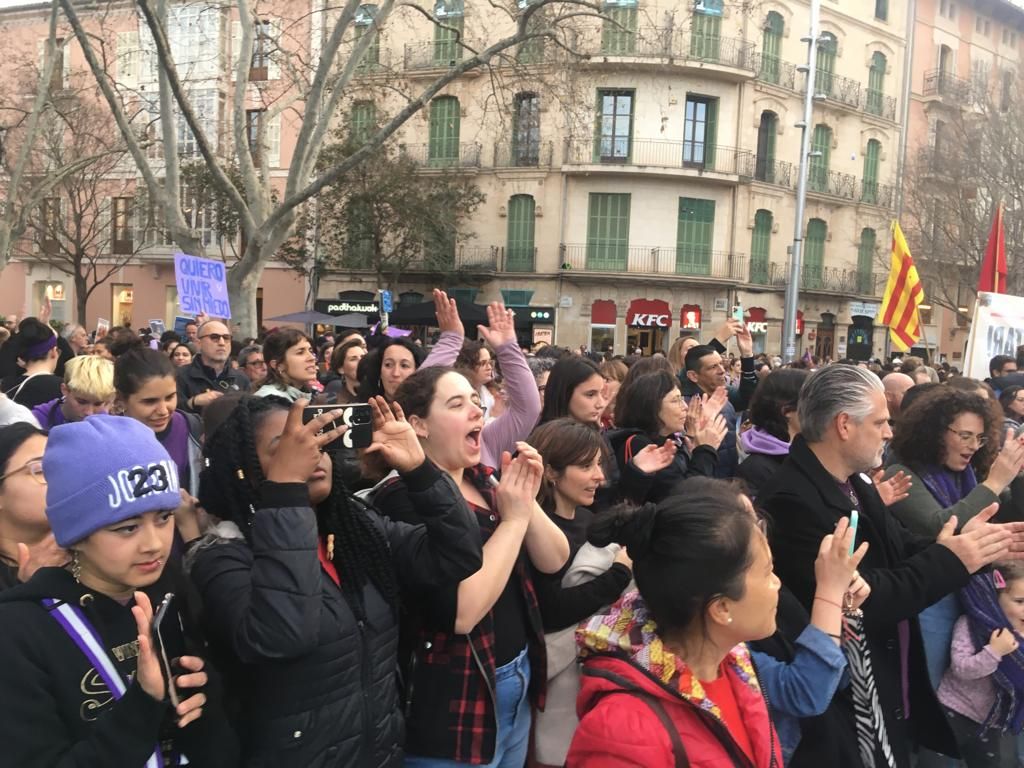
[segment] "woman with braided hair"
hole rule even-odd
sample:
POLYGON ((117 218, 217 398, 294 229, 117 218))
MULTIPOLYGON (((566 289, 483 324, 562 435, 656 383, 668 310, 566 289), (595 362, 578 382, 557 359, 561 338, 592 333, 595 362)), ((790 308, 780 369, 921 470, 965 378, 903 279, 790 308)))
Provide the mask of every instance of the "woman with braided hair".
POLYGON ((396 766, 401 762, 403 724, 396 681, 399 593, 411 601, 472 575, 482 564, 478 526, 454 485, 424 454, 401 409, 375 397, 373 444, 367 449, 399 472, 421 512, 421 525, 394 523, 349 494, 324 447, 343 433, 346 427, 331 428, 329 412, 302 425, 303 399, 289 408, 277 399, 246 397, 208 438, 200 498, 204 508, 221 519, 219 527, 194 547, 186 560, 206 608, 205 624, 215 650, 236 662, 227 684, 240 709, 237 722, 247 766, 396 766))

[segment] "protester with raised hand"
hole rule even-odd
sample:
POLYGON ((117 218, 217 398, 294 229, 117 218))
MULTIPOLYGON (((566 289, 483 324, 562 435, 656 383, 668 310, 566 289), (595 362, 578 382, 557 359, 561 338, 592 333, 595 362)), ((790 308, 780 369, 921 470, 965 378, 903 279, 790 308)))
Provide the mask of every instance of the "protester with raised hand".
POLYGON ((860 748, 898 768, 909 766, 912 747, 919 743, 946 754, 955 754, 955 745, 928 681, 918 616, 923 609, 967 583, 969 575, 989 563, 1024 550, 1024 524, 995 525, 989 521, 995 510, 975 516, 957 533, 955 517, 950 519, 936 540, 914 536, 887 512, 869 477, 864 474, 879 464, 885 440, 891 436, 883 387, 875 375, 857 366, 835 365, 816 370, 802 388, 798 408, 801 433, 793 441, 785 463, 759 495, 758 502, 770 515, 772 544, 780 577, 806 609, 810 610, 815 592, 814 564, 822 537, 833 531, 839 519, 859 510, 858 542, 868 541, 871 546, 859 569, 873 592, 865 603, 863 644, 873 665, 873 675, 862 675, 863 667, 854 668, 855 683, 836 697, 826 717, 808 724, 791 766, 867 766, 860 748), (877 707, 865 708, 868 692, 877 695, 877 707), (910 703, 910 719, 905 710, 905 701, 910 703))
POLYGON ((69 568, 41 567, 28 582, 0 593, 0 651, 9 662, 0 669, 0 728, 4 746, 4 760, 12 765, 91 766, 207 766, 211 768, 237 765, 238 746, 222 708, 218 688, 201 654, 204 646, 191 613, 197 607, 186 580, 168 564, 179 494, 175 465, 150 431, 134 420, 98 414, 80 422, 63 425, 52 430, 43 458, 43 471, 48 480, 46 514, 58 544, 72 554, 69 568), (168 681, 162 671, 152 633, 153 609, 167 595, 173 596, 160 632, 177 697, 169 702, 168 681), (87 472, 81 461, 88 454, 87 472))
MULTIPOLYGON (((484 422, 478 394, 461 372, 439 367, 426 367, 405 380, 396 397, 413 427, 428 458, 452 479, 475 515, 483 545, 483 565, 477 573, 410 606, 407 640, 402 662, 408 678, 406 767, 488 764, 521 767, 526 757, 530 726, 530 705, 542 705, 546 665, 539 607, 527 560, 541 573, 555 573, 565 565, 569 550, 567 539, 535 502, 544 465, 536 449, 519 442, 515 461, 503 454, 501 481, 495 486, 493 471, 481 463, 480 437, 484 422)), ((386 479, 372 497, 382 512, 405 522, 418 522, 425 510, 414 502, 403 479, 386 479)))
POLYGON ((399 473, 411 503, 419 510, 419 526, 388 520, 348 492, 324 447, 343 433, 346 427, 332 427, 328 412, 302 425, 302 399, 289 408, 272 398, 244 398, 208 438, 200 497, 204 507, 223 521, 214 532, 195 545, 187 560, 206 607, 205 623, 216 651, 234 661, 228 686, 239 707, 239 726, 247 765, 349 767, 398 765, 402 751, 402 709, 395 675, 398 640, 398 599, 413 606, 473 573, 481 566, 478 527, 450 478, 426 458, 400 407, 375 398, 373 442, 367 451, 380 456, 399 473))

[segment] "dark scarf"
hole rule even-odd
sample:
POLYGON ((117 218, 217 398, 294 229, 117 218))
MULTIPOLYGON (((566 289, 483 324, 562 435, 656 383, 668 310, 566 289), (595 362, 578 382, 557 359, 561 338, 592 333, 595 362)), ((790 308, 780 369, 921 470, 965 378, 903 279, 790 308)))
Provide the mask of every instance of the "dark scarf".
POLYGON ((925 486, 943 508, 949 508, 963 499, 977 486, 977 480, 973 467, 969 465, 963 472, 954 472, 944 467, 932 465, 924 468, 918 474, 925 486))
MULTIPOLYGON (((982 733, 991 729, 997 731, 1007 730, 1017 735, 1024 726, 1024 651, 1019 649, 1003 657, 992 677, 996 690, 995 701, 982 726, 982 733)), ((975 647, 979 651, 987 645, 994 630, 1006 627, 1008 622, 1004 613, 998 603, 998 595, 994 581, 1003 581, 996 568, 974 575, 968 585, 960 593, 975 647)), ((1022 639, 1017 633, 1018 642, 1022 639)))

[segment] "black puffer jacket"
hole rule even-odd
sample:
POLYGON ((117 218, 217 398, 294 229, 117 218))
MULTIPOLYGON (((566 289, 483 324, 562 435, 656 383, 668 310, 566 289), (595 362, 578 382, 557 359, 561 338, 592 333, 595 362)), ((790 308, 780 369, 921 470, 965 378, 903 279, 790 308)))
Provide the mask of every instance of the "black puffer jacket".
POLYGON ((676 492, 679 483, 689 477, 698 476, 714 477, 718 461, 718 453, 713 447, 699 444, 691 454, 676 438, 648 434, 638 429, 622 428, 608 432, 606 437, 613 451, 620 476, 619 488, 625 498, 634 504, 657 503, 676 492), (632 460, 639 452, 649 445, 661 446, 669 439, 676 440, 678 448, 671 465, 655 473, 646 473, 636 467, 632 460))
MULTIPOLYGON (((371 584, 362 591, 367 621, 358 622, 339 588, 320 564, 316 518, 305 484, 265 484, 261 495, 267 507, 256 511, 251 528, 251 546, 242 539, 220 540, 195 552, 191 572, 203 598, 210 641, 241 662, 228 682, 229 692, 240 702, 239 727, 246 766, 322 768, 397 766, 401 763, 404 731, 400 710, 397 675, 398 613, 371 584)), ((481 566, 482 550, 478 525, 450 478, 428 462, 404 476, 425 524, 413 526, 377 518, 391 549, 392 560, 403 592, 411 601, 426 591, 465 579, 481 566)))

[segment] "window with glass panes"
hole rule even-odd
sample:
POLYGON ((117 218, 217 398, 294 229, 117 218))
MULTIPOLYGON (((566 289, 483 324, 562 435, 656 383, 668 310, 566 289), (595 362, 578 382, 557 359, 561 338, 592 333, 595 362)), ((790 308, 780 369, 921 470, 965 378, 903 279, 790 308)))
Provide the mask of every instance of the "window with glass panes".
POLYGON ((631 195, 627 193, 590 193, 589 197, 586 254, 586 269, 626 271, 628 263, 629 227, 631 195))
POLYGON ((132 217, 133 199, 129 197, 113 197, 111 203, 112 237, 112 251, 116 254, 129 254, 133 252, 133 228, 132 217))
POLYGON ((520 93, 515 96, 514 103, 514 117, 512 155, 513 165, 526 167, 538 165, 540 152, 540 97, 535 93, 520 93))
POLYGON ((350 134, 352 141, 358 144, 364 144, 375 128, 376 118, 374 102, 362 100, 354 103, 352 107, 350 121, 350 134))
POLYGON ((781 43, 784 32, 784 18, 778 13, 774 11, 768 13, 764 26, 762 36, 762 52, 760 72, 760 79, 777 84, 780 78, 781 48, 781 43))
POLYGON ((630 157, 631 149, 634 91, 630 90, 598 90, 598 101, 597 153, 600 163, 627 163, 630 157))
POLYGON ((715 213, 715 201, 711 200, 688 198, 680 198, 678 210, 676 263, 676 272, 681 274, 704 275, 710 274, 712 254, 715 213))
POLYGON ((838 48, 838 43, 834 35, 830 33, 824 33, 818 43, 816 55, 816 64, 815 87, 816 92, 828 96, 833 92, 835 65, 838 48))
POLYGON ((803 258, 803 288, 816 288, 821 285, 824 260, 824 251, 827 234, 827 223, 820 219, 814 218, 808 222, 803 258))
POLYGON ((863 228, 861 235, 861 239, 858 251, 857 275, 858 293, 867 294, 873 291, 872 275, 877 238, 876 231, 872 228, 863 228))
POLYGON ((268 79, 269 66, 272 47, 272 29, 270 21, 259 20, 255 22, 253 49, 251 60, 249 77, 251 81, 263 81, 268 79))
POLYGON ((888 19, 888 0, 875 0, 875 7, 874 16, 876 20, 887 21, 888 19))
POLYGON ((606 6, 603 12, 604 19, 602 28, 601 49, 603 53, 612 54, 627 54, 635 52, 638 11, 635 2, 628 4, 624 3, 613 6, 606 6))
POLYGON ((510 198, 507 211, 508 225, 505 267, 506 271, 531 272, 534 268, 535 216, 535 199, 529 195, 515 195, 510 198))
POLYGON ((758 133, 757 152, 755 164, 755 178, 760 181, 764 181, 768 183, 776 183, 775 162, 776 137, 778 130, 778 117, 776 113, 766 110, 761 115, 758 133))
POLYGON ((442 0, 437 7, 435 13, 440 23, 435 25, 434 36, 433 57, 435 65, 442 67, 450 67, 462 59, 463 47, 461 43, 464 30, 464 12, 462 0, 442 0))
POLYGON ((692 58, 710 62, 716 62, 720 60, 721 44, 721 24, 722 18, 720 13, 709 13, 703 10, 695 8, 693 12, 691 29, 690 54, 692 58))
POLYGON ((878 181, 881 145, 878 140, 872 139, 868 141, 864 158, 862 188, 862 201, 873 204, 878 203, 878 181))
POLYGON ((695 165, 713 169, 715 164, 715 148, 717 128, 718 99, 688 96, 685 103, 684 122, 683 163, 687 165, 695 165))
POLYGON ((357 43, 366 35, 372 36, 367 48, 359 62, 359 67, 365 69, 372 69, 378 66, 380 62, 380 44, 379 35, 374 26, 374 20, 377 10, 376 5, 362 5, 357 12, 355 19, 355 35, 357 43))
POLYGON ((429 131, 428 160, 431 165, 446 165, 455 164, 459 161, 460 137, 460 106, 457 98, 450 96, 442 96, 431 101, 429 116, 429 131))
POLYGON ((771 236, 774 223, 772 212, 764 209, 758 209, 755 214, 751 245, 750 274, 750 282, 757 284, 767 284, 769 276, 770 250, 771 236))
POLYGON ((866 106, 866 111, 872 114, 881 115, 883 110, 884 83, 887 66, 887 60, 884 54, 880 52, 876 52, 872 55, 869 73, 866 106))
POLYGON ((260 165, 260 127, 265 117, 265 110, 261 109, 254 109, 250 110, 246 110, 246 127, 248 147, 255 164, 260 165))
POLYGON ((820 124, 815 127, 812 139, 812 151, 809 164, 808 175, 808 182, 811 190, 817 192, 827 192, 829 188, 829 176, 830 156, 832 145, 832 129, 825 125, 820 124))

